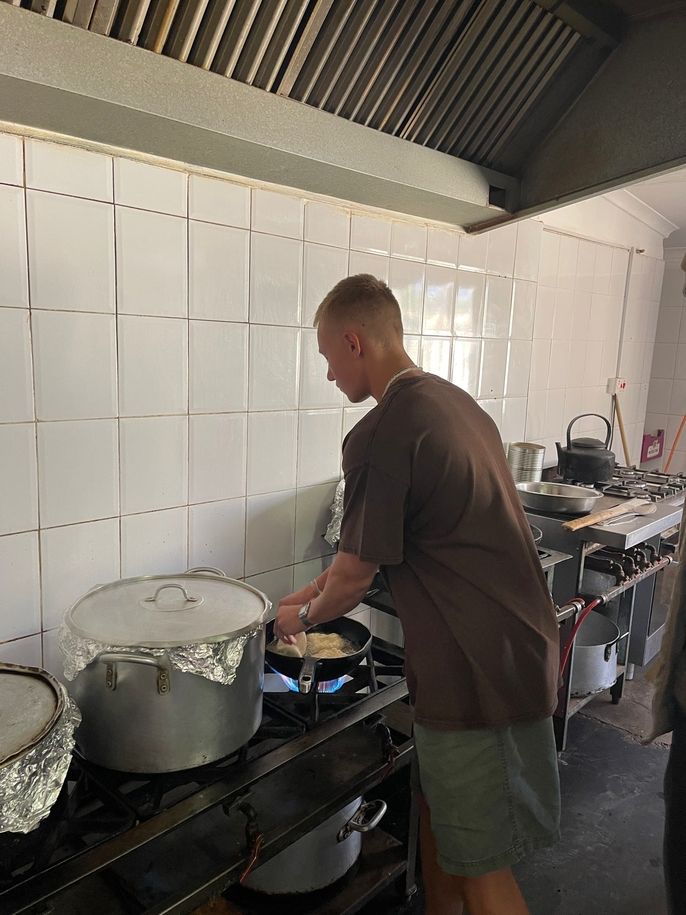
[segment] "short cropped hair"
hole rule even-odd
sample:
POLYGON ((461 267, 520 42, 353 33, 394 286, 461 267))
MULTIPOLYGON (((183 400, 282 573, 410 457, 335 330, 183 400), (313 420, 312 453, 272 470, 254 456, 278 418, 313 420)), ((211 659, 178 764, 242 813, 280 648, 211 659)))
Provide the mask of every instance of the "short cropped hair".
POLYGON ((324 319, 336 322, 353 321, 373 334, 380 340, 388 339, 389 333, 402 339, 403 331, 402 318, 399 304, 392 291, 385 282, 369 274, 358 274, 339 281, 325 297, 317 309, 313 323, 316 328, 324 319))

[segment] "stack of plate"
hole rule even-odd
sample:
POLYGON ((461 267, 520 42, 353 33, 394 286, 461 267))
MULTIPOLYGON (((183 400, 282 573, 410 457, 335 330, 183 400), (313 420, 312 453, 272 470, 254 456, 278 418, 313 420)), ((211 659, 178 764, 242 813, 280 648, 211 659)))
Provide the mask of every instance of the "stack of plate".
POLYGON ((509 446, 507 459, 515 482, 536 482, 541 480, 545 451, 545 446, 536 443, 518 442, 513 442, 509 446))

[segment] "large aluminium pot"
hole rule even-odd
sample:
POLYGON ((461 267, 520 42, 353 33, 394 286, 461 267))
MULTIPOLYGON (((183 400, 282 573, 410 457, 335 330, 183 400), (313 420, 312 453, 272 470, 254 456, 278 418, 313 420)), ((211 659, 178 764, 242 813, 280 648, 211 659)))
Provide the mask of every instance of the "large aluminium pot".
POLYGON ((617 679, 617 644, 620 637, 620 631, 614 622, 598 612, 592 611, 581 626, 575 639, 571 685, 571 692, 573 696, 581 697, 601 692, 613 686, 617 679))
POLYGON ((264 664, 264 623, 270 604, 263 594, 247 584, 215 574, 181 574, 170 576, 155 576, 122 580, 94 589, 78 601, 65 615, 63 649, 75 645, 86 661, 69 687, 84 716, 77 742, 84 757, 97 764, 120 771, 150 773, 170 772, 207 764, 235 752, 249 741, 261 723, 264 664))
POLYGON ((63 686, 45 670, 0 662, 0 832, 30 832, 48 815, 60 792, 69 767, 74 741, 74 731, 81 717, 63 686))
POLYGON ((252 872, 243 882, 243 886, 265 894, 290 894, 305 893, 325 888, 346 874, 359 858, 362 844, 362 834, 376 827, 386 812, 387 806, 383 800, 377 800, 365 803, 358 797, 314 829, 252 872))

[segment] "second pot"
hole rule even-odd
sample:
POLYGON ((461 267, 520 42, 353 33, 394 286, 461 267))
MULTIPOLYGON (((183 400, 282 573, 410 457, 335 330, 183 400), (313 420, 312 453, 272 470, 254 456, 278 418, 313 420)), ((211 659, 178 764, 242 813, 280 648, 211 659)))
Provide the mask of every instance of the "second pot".
POLYGON ((362 834, 376 827, 386 812, 387 804, 380 799, 363 804, 362 798, 357 798, 290 846, 253 871, 243 883, 246 887, 267 894, 298 894, 322 889, 344 876, 358 859, 362 845, 362 834))
POLYGON ((574 646, 571 691, 572 695, 581 697, 600 692, 614 685, 617 679, 617 643, 620 637, 620 631, 614 622, 598 612, 592 611, 579 629, 574 646))

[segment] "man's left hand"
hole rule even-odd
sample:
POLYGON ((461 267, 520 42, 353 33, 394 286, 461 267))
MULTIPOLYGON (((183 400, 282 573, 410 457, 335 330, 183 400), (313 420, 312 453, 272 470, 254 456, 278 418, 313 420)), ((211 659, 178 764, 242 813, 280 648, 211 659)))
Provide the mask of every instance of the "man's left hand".
POLYGON ((302 604, 280 604, 275 618, 274 633, 276 637, 290 644, 294 641, 292 637, 296 634, 305 631, 305 626, 298 617, 298 613, 303 605, 302 604))

